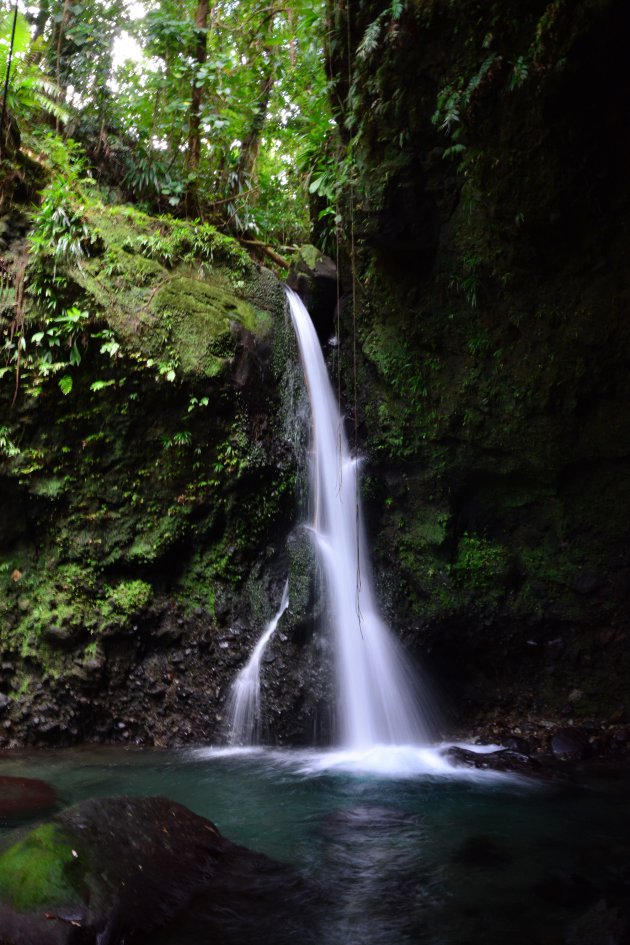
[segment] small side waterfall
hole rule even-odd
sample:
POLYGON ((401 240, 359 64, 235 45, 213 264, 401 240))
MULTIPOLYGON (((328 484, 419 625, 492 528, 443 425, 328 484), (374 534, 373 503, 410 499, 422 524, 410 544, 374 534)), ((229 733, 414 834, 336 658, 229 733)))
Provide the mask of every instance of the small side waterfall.
POLYGON ((330 614, 334 629, 338 683, 338 706, 341 740, 345 748, 362 749, 378 745, 426 744, 429 740, 429 727, 420 708, 420 695, 399 643, 377 613, 362 528, 358 496, 357 461, 351 455, 314 326, 299 296, 287 288, 291 316, 296 334, 310 399, 312 420, 311 461, 311 487, 314 510, 311 524, 322 564, 328 593, 330 614))
POLYGON ((260 736, 260 666, 264 651, 280 620, 289 603, 288 579, 285 584, 280 607, 265 629, 254 649, 248 662, 240 671, 233 683, 228 708, 230 720, 230 731, 229 738, 230 744, 247 746, 257 744, 260 736))

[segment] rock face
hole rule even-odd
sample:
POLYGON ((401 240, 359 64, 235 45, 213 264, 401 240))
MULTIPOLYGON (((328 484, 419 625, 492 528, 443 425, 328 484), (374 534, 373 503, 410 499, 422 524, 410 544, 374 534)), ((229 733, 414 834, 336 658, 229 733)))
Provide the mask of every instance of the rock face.
POLYGON ((222 838, 215 825, 176 803, 161 797, 135 798, 117 797, 86 800, 34 829, 6 837, 0 851, 0 940, 6 945, 58 945, 74 943, 113 945, 123 941, 136 943, 176 941, 182 943, 219 940, 228 943, 242 943, 291 941, 291 934, 309 937, 310 905, 315 899, 296 873, 289 868, 222 838))
POLYGON ((434 670, 466 719, 501 708, 571 719, 605 719, 627 707, 630 662, 628 652, 630 414, 627 250, 630 191, 626 172, 630 141, 616 121, 630 90, 621 38, 628 13, 622 0, 492 4, 430 0, 394 6, 378 0, 355 7, 330 3, 330 59, 343 121, 352 132, 357 181, 341 212, 355 234, 356 310, 350 305, 351 247, 347 246, 342 307, 342 376, 359 376, 360 429, 367 453, 365 490, 383 593, 406 640, 434 670), (353 366, 352 331, 359 341, 353 366))
POLYGON ((291 266, 286 283, 299 294, 308 310, 322 345, 326 344, 334 334, 335 314, 337 305, 339 288, 336 265, 331 259, 319 252, 315 246, 308 245, 301 248, 291 262, 291 266))
MULTIPOLYGON (((285 291, 273 274, 253 264, 236 243, 206 226, 162 218, 159 222, 131 209, 95 207, 85 211, 90 243, 80 266, 64 266, 64 291, 83 330, 75 336, 80 363, 65 365, 65 394, 59 385, 59 371, 41 377, 24 365, 14 408, 15 375, 3 370, 0 387, 3 415, 11 419, 0 441, 0 746, 110 741, 167 744, 220 741, 224 733, 223 707, 232 681, 274 611, 290 566, 285 537, 295 525, 297 452, 303 439, 287 416, 288 405, 299 398, 302 382, 285 314, 285 291)), ((283 738, 282 718, 289 718, 293 739, 311 738, 313 710, 304 706, 303 665, 310 665, 313 634, 287 622, 275 646, 280 655, 265 684, 270 711, 269 738, 283 738)))

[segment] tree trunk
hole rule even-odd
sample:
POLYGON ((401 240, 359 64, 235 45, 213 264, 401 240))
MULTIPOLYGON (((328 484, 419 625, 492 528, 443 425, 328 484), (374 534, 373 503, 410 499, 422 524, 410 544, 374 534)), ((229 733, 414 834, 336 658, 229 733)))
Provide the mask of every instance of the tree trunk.
MULTIPOLYGON (((203 97, 203 87, 198 80, 198 70, 205 63, 207 56, 207 33, 209 14, 209 0, 199 0, 195 17, 196 38, 193 53, 195 64, 195 70, 193 76, 191 94, 191 106, 189 116, 189 124, 187 166, 188 170, 194 174, 198 170, 201 152, 201 109, 203 97)), ((197 185, 195 179, 189 182, 186 198, 187 209, 188 215, 193 215, 198 209, 197 185)))
MULTIPOLYGON (((55 39, 56 64, 55 69, 55 73, 57 92, 60 102, 65 98, 66 88, 66 84, 62 84, 61 76, 62 68, 63 43, 65 36, 67 26, 72 17, 71 4, 71 0, 64 0, 61 19, 57 26, 57 33, 55 39)), ((60 131, 60 122, 58 117, 55 121, 55 129, 58 134, 60 131)))
POLYGON ((274 82, 273 67, 271 59, 273 50, 269 47, 265 47, 265 52, 269 59, 269 65, 261 77, 257 102, 250 129, 242 141, 240 155, 238 160, 235 192, 238 193, 244 186, 248 186, 247 180, 251 177, 259 151, 262 132, 264 127, 274 82))

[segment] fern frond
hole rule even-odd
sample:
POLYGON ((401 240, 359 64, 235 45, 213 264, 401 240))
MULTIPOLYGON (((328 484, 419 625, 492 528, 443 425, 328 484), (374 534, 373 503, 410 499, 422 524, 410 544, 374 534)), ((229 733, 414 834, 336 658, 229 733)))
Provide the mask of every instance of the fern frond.
POLYGON ((367 59, 378 47, 382 26, 382 20, 380 16, 368 26, 357 49, 357 57, 363 60, 367 59))

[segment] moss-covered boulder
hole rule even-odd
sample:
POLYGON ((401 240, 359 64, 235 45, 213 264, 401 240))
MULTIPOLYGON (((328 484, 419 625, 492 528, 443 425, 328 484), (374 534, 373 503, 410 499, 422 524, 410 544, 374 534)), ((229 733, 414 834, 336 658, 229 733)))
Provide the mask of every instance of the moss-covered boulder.
POLYGON ((63 943, 111 945, 124 941, 139 943, 176 940, 183 943, 196 941, 255 942, 255 934, 271 936, 267 940, 289 942, 289 934, 309 932, 309 906, 315 898, 291 869, 228 841, 210 821, 163 797, 128 798, 117 797, 89 800, 68 809, 47 823, 4 839, 0 848, 0 939, 4 945, 59 945, 63 943), (193 939, 187 929, 192 924, 199 938, 193 939))

